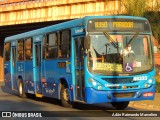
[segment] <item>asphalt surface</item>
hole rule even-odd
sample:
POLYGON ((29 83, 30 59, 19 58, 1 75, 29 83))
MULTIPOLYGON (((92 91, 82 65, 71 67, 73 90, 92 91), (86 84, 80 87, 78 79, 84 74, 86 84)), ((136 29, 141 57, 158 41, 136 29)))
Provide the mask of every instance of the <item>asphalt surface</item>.
MULTIPOLYGON (((54 117, 54 119, 69 119, 75 117, 76 117, 77 120, 82 119, 95 119, 97 120, 99 116, 101 119, 105 119, 107 116, 107 119, 114 119, 116 118, 125 120, 125 119, 129 120, 134 118, 135 119, 140 119, 143 117, 123 116, 122 113, 128 114, 134 115, 137 111, 143 112, 143 111, 148 114, 152 111, 154 110, 152 109, 146 109, 143 104, 143 107, 138 107, 142 104, 141 102, 143 101, 136 103, 138 102, 131 102, 128 107, 128 108, 122 111, 118 111, 113 108, 109 103, 102 104, 88 105, 79 103, 78 102, 74 108, 66 108, 61 106, 61 102, 59 100, 50 98, 34 98, 36 97, 28 98, 20 98, 17 94, 17 92, 12 92, 6 88, 4 87, 2 83, 0 83, 1 88, 0 91, 0 110, 1 114, 0 118, 2 116, 2 112, 12 112, 12 118, 14 119, 13 116, 16 118, 16 113, 19 114, 20 114, 24 113, 28 115, 28 113, 39 113, 39 116, 41 113, 42 118, 47 117, 46 120, 52 118, 50 117, 54 117), (13 115, 13 111, 15 114, 13 115)), ((146 101, 142 103, 148 105, 149 105, 147 101, 146 101)), ((159 97, 159 93, 155 96, 159 97)), ((154 99, 158 102, 159 99, 154 99)), ((38 119, 40 120, 41 118, 39 117, 38 119)), ((159 117, 159 113, 160 113, 159 111, 158 115, 159 117)), ((22 119, 26 119, 28 118, 24 118, 22 119)), ((152 104, 152 103, 153 102, 149 103, 152 104)), ((157 113, 156 111, 155 115, 157 113)))

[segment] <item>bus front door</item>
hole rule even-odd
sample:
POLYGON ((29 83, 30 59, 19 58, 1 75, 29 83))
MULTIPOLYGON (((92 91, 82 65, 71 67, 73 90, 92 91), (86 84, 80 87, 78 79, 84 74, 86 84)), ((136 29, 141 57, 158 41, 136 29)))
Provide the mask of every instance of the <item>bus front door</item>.
POLYGON ((84 75, 84 54, 83 56, 84 50, 84 37, 76 37, 75 39, 74 37, 75 45, 75 76, 76 82, 75 80, 76 88, 76 99, 81 100, 83 101, 84 99, 84 95, 85 97, 84 92, 85 88, 84 75))
POLYGON ((17 81, 15 80, 17 80, 16 77, 16 47, 13 47, 12 45, 11 52, 11 64, 12 62, 11 67, 11 78, 12 86, 12 90, 16 90, 18 87, 17 81))
POLYGON ((42 89, 41 74, 41 42, 36 42, 35 44, 34 42, 34 46, 33 50, 34 48, 33 53, 33 64, 34 68, 33 66, 34 70, 34 85, 36 97, 42 97, 42 89))

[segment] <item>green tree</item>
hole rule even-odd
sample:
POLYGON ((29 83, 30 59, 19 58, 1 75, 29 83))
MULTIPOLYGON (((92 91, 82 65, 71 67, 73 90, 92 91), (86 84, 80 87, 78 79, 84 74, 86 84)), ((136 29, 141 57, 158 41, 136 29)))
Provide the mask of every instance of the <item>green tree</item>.
POLYGON ((147 4, 146 4, 148 0, 121 0, 122 4, 123 5, 126 12, 126 14, 134 16, 144 16, 144 14, 146 10, 147 4))
POLYGON ((160 0, 154 0, 151 6, 149 6, 144 15, 144 17, 146 17, 149 21, 151 25, 154 37, 158 40, 159 44, 160 42, 160 0))
POLYGON ((137 16, 146 17, 149 21, 150 22, 154 37, 159 41, 160 44, 160 0, 121 0, 121 4, 123 5, 125 10, 125 14, 133 16, 137 16))

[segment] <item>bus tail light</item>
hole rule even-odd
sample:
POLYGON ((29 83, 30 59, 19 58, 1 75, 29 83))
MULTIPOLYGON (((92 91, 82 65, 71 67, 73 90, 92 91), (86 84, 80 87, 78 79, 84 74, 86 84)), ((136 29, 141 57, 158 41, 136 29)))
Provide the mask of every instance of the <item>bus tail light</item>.
POLYGON ((154 93, 152 92, 147 92, 142 95, 145 97, 149 97, 153 96, 154 93))
POLYGON ((46 81, 46 79, 44 78, 42 78, 42 83, 45 83, 46 81))

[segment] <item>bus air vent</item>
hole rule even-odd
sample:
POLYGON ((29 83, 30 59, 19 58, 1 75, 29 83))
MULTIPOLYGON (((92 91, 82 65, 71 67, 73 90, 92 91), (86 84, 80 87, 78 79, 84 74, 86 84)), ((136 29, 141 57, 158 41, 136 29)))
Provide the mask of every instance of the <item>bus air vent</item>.
POLYGON ((124 84, 137 82, 138 81, 133 81, 133 77, 129 77, 131 78, 102 78, 102 80, 104 80, 109 83, 112 84, 124 84))
MULTIPOLYGON (((134 89, 138 88, 138 85, 134 85, 136 86, 126 86, 126 89, 134 89)), ((122 89, 122 87, 120 86, 111 86, 107 88, 114 89, 122 89)))

